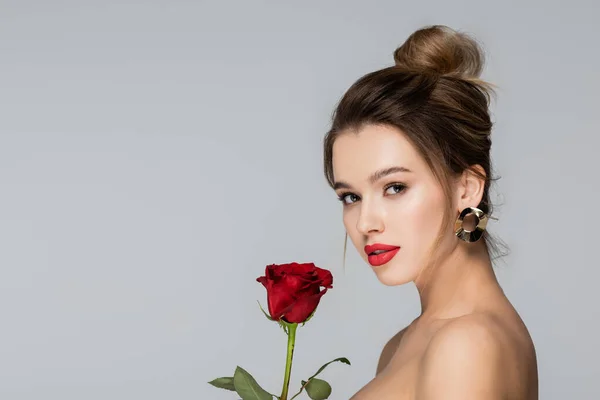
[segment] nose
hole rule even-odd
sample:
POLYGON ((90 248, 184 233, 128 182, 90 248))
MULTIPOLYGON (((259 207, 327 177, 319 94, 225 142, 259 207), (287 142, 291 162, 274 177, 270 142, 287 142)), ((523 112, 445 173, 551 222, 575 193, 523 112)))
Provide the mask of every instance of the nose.
POLYGON ((368 206, 364 206, 367 204, 363 202, 363 207, 360 212, 359 217, 357 221, 357 229, 360 233, 364 235, 368 235, 372 233, 378 233, 383 232, 384 228, 384 224, 383 217, 381 211, 377 209, 374 205, 368 206))

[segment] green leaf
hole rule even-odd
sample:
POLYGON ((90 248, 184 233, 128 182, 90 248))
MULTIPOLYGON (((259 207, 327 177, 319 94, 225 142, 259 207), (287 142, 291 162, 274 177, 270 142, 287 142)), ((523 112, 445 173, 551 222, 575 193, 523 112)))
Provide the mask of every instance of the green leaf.
MULTIPOLYGON (((340 358, 335 359, 323 365, 315 374, 311 376, 308 380, 309 383, 330 364, 334 362, 340 362, 344 363, 348 365, 351 365, 349 360, 348 359, 344 357, 340 357, 340 358)), ((299 391, 289 400, 291 400, 295 399, 306 387, 307 381, 301 381, 301 387, 299 391)))
POLYGON ((323 365, 310 379, 315 377, 320 373, 330 364, 334 362, 340 362, 344 363, 348 365, 351 365, 350 361, 346 358, 345 357, 341 357, 336 359, 335 359, 323 365))
POLYGON ((223 377, 215 379, 213 381, 209 382, 208 383, 218 388, 224 389, 232 391, 235 391, 234 382, 234 378, 232 377, 223 377))
POLYGON ((289 324, 284 321, 284 320, 281 319, 277 321, 279 325, 284 331, 287 334, 285 335, 289 335, 289 324))
POLYGON ((275 321, 263 308, 259 301, 257 299, 257 303, 258 303, 260 308, 263 313, 269 320, 274 321, 275 321))
POLYGON ((320 379, 314 378, 309 380, 305 387, 305 389, 309 397, 313 400, 325 400, 331 395, 332 389, 329 383, 320 379))
POLYGON ((280 327, 284 330, 285 333, 289 335, 289 330, 288 323, 287 323, 283 320, 282 319, 278 320, 273 319, 264 309, 260 303, 260 302, 257 301, 261 310, 265 316, 265 317, 271 321, 274 321, 278 323, 280 327))
POLYGON ((236 369, 233 380, 234 382, 235 391, 241 396, 242 400, 272 400, 273 396, 262 388, 248 372, 239 366, 236 369))

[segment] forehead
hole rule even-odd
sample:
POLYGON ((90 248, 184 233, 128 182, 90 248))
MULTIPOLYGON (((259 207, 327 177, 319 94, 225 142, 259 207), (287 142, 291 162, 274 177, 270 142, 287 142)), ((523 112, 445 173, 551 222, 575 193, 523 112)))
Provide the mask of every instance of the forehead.
POLYGON ((357 132, 350 132, 340 135, 334 143, 332 157, 334 176, 336 180, 351 181, 363 180, 375 170, 395 166, 405 167, 415 172, 421 171, 424 166, 424 161, 402 131, 394 127, 379 125, 367 125, 357 132))

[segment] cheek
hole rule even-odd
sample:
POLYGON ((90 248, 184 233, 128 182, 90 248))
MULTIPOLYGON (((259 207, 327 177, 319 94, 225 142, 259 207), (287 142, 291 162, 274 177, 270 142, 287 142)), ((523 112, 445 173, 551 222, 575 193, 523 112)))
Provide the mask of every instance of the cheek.
POLYGON ((394 218, 396 227, 401 233, 406 245, 409 245, 417 251, 421 249, 427 248, 432 245, 440 230, 445 204, 443 195, 424 190, 412 192, 410 197, 400 205, 400 202, 395 213, 399 218, 394 218))

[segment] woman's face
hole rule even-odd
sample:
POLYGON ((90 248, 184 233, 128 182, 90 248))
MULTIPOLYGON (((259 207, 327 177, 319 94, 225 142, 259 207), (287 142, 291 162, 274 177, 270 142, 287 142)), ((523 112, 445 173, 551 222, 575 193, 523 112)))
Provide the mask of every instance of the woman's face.
MULTIPOLYGON (((446 202, 443 190, 426 163, 401 131, 396 128, 382 125, 367 125, 357 133, 344 133, 337 138, 333 147, 333 170, 336 194, 341 198, 343 206, 343 221, 347 232, 357 250, 365 261, 371 265, 379 280, 386 285, 398 285, 415 280, 424 266, 428 265, 431 248, 441 228, 446 202), (378 244, 387 245, 400 250, 386 252, 378 257, 368 255, 365 246, 378 244)), ((449 233, 435 251, 448 251, 453 244, 453 236, 449 233)))

